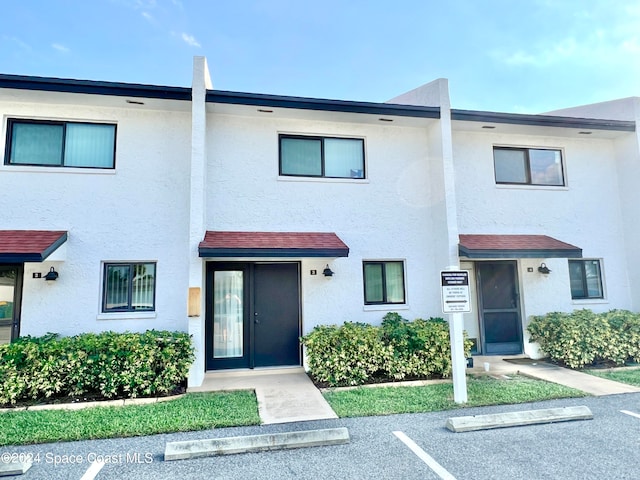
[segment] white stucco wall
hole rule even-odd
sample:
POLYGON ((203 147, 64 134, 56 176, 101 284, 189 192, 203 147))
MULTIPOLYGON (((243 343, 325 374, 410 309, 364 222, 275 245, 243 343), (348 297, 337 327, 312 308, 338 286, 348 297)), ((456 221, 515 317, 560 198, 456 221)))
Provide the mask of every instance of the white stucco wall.
POLYGON ((398 311, 408 318, 440 315, 438 272, 445 260, 437 259, 431 245, 447 232, 431 218, 434 205, 442 201, 440 197, 434 198, 430 185, 431 160, 428 128, 384 126, 349 123, 308 121, 266 117, 256 118, 217 114, 208 119, 209 130, 208 145, 209 171, 207 210, 207 229, 253 231, 306 231, 335 232, 350 248, 349 258, 332 259, 305 259, 302 264, 303 332, 308 332, 317 324, 336 324, 348 321, 379 323, 386 312, 395 310, 394 306, 365 307, 363 297, 362 260, 405 260, 407 306, 398 311), (358 137, 365 138, 367 180, 363 181, 291 178, 278 178, 278 133, 358 137), (327 262, 336 274, 330 279, 323 277, 321 273, 327 262), (318 276, 310 276, 310 269, 319 269, 318 276))
POLYGON ((0 166, 2 229, 68 230, 65 260, 60 262, 26 263, 25 268, 20 334, 39 335, 49 332, 73 334, 106 330, 123 331, 140 331, 150 328, 187 331, 185 310, 188 280, 188 201, 190 138, 190 117, 186 113, 135 108, 90 107, 78 104, 56 105, 53 98, 50 103, 0 103, 0 111, 3 121, 0 148, 4 151, 7 117, 40 118, 62 120, 117 122, 116 169, 110 170, 0 166), (100 315, 102 261, 156 261, 157 265, 156 311, 151 314, 120 314, 100 315), (44 280, 31 278, 34 272, 46 273, 52 265, 60 274, 58 281, 48 284, 44 280))
MULTIPOLYGON (((637 247, 640 243, 640 194, 637 180, 640 176, 640 130, 615 141, 615 148, 619 189, 623 222, 625 245, 625 255, 628 269, 631 297, 631 306, 634 311, 640 311, 640 255, 638 255, 637 247)), ((640 121, 640 99, 638 99, 635 114, 636 126, 640 121)))

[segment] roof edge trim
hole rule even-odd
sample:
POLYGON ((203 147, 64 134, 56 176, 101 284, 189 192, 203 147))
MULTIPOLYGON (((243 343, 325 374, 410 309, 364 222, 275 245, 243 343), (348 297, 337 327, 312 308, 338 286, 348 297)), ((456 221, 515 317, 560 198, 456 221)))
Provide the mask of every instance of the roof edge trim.
POLYGON ((287 96, 238 92, 209 90, 206 96, 206 103, 214 103, 246 105, 312 110, 383 115, 440 119, 440 107, 430 107, 369 102, 323 99, 304 97, 287 96))
POLYGON ((0 74, 0 88, 26 90, 100 95, 160 99, 186 101, 191 101, 191 88, 114 82, 69 79, 15 75, 7 74, 0 74))
POLYGON ((607 130, 634 132, 636 131, 636 125, 634 121, 611 120, 547 115, 538 115, 506 113, 452 109, 451 114, 451 120, 493 123, 500 123, 520 125, 554 127, 607 130))

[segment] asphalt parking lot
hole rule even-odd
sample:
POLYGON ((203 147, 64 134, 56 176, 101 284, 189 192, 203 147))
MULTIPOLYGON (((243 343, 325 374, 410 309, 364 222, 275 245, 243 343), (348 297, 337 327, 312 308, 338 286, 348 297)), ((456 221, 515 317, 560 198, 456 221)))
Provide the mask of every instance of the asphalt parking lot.
POLYGON ((257 427, 233 428, 157 436, 0 448, 0 455, 25 455, 34 458, 32 467, 17 479, 154 479, 371 479, 550 479, 637 479, 640 441, 640 393, 541 402, 534 404, 473 408, 455 411, 305 422, 257 427), (338 427, 349 428, 351 443, 344 445, 244 454, 167 462, 162 459, 166 442, 338 427), (448 417, 586 404, 594 414, 593 420, 458 433, 453 433, 443 428, 448 417))

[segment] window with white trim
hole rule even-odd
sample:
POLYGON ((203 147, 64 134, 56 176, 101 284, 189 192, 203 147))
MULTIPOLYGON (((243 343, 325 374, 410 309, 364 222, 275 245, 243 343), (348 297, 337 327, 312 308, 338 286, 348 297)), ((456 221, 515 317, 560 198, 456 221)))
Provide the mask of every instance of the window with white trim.
POLYGON ((7 123, 7 135, 5 153, 5 165, 45 166, 50 167, 73 167, 111 169, 115 168, 115 157, 116 125, 112 124, 14 119, 9 119, 7 123))
POLYGON ((504 147, 494 147, 493 151, 494 157, 495 179, 497 184, 512 184, 554 186, 565 186, 562 152, 557 149, 518 148, 504 147))
POLYGON ((364 292, 365 305, 388 304, 405 304, 404 261, 363 261, 364 292))
POLYGON ((289 135, 279 135, 279 174, 283 176, 292 176, 330 178, 342 178, 365 179, 364 147, 364 140, 356 138, 347 138, 289 135))
POLYGON ((134 263, 104 263, 103 298, 102 312, 106 313, 111 312, 126 312, 155 311, 156 262, 136 262, 134 263))
POLYGON ((582 259, 580 260, 569 260, 569 264, 570 284, 572 299, 600 299, 604 298, 601 264, 599 259, 582 259))

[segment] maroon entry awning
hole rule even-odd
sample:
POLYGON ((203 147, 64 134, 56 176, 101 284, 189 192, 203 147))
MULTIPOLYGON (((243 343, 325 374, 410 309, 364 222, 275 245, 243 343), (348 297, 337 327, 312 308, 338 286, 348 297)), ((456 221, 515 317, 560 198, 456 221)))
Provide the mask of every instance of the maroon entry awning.
POLYGON ((334 233, 304 232, 249 232, 227 231, 207 231, 203 241, 199 245, 199 257, 348 257, 349 247, 334 233))
POLYGON ((0 230, 0 262, 12 263, 33 262, 42 262, 61 245, 67 240, 67 231, 33 230, 0 230))
POLYGON ((510 235, 488 234, 459 234, 459 256, 473 259, 478 258, 582 258, 582 249, 575 246, 545 235, 510 235))

